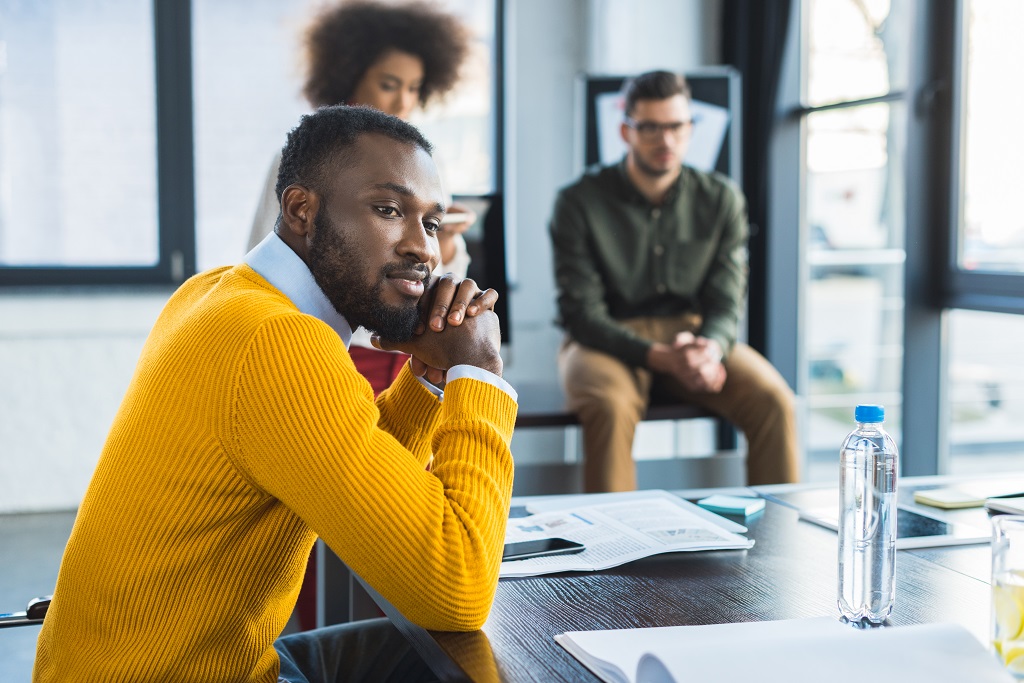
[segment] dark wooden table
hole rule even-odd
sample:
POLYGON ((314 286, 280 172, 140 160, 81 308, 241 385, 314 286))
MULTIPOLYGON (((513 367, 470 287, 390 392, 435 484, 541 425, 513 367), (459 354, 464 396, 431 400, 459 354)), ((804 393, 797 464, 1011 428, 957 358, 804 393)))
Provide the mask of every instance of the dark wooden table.
MULTIPOLYGON (((751 550, 664 554, 596 573, 573 573, 501 580, 489 620, 481 631, 470 633, 428 632, 408 622, 384 603, 383 609, 414 644, 442 680, 499 681, 591 681, 598 680, 552 639, 564 631, 725 623, 838 615, 836 604, 837 541, 835 533, 800 520, 795 510, 770 502, 764 511, 746 522, 755 545, 751 550)), ((896 625, 948 621, 960 623, 985 643, 989 618, 988 549, 984 546, 898 552, 897 563, 897 599, 891 622, 896 625)))

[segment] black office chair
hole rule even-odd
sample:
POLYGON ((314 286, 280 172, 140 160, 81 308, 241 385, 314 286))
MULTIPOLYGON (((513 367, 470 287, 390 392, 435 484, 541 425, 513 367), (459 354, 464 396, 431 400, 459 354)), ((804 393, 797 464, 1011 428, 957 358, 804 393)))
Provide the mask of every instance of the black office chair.
POLYGON ((34 624, 41 624, 48 609, 52 596, 45 596, 30 600, 25 611, 9 613, 0 613, 0 628, 4 628, 29 625, 34 624))

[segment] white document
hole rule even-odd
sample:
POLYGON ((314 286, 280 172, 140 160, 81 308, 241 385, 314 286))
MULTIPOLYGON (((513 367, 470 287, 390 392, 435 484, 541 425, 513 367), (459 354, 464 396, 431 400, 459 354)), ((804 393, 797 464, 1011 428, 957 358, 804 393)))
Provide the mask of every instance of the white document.
MULTIPOLYGON (((581 553, 502 562, 499 577, 520 577, 567 571, 592 571, 610 568, 659 553, 719 549, 748 549, 754 542, 734 532, 747 529, 663 491, 657 490, 595 496, 592 504, 561 507, 558 501, 549 504, 557 508, 538 511, 530 505, 531 516, 510 519, 507 524, 505 544, 554 537, 559 537, 582 543, 587 548, 581 553)), ((587 500, 574 497, 570 500, 587 500)))
POLYGON ((808 619, 712 625, 574 632, 554 636, 556 641, 602 680, 611 683, 681 683, 685 681, 757 681, 761 683, 864 683, 909 683, 943 681, 970 681, 974 683, 1010 683, 1013 679, 963 626, 947 623, 859 630, 830 617, 808 619))
POLYGON ((691 103, 691 114, 694 121, 694 125, 689 146, 686 152, 684 163, 702 171, 710 172, 714 170, 721 151, 730 120, 730 114, 728 110, 722 107, 694 99, 691 103))

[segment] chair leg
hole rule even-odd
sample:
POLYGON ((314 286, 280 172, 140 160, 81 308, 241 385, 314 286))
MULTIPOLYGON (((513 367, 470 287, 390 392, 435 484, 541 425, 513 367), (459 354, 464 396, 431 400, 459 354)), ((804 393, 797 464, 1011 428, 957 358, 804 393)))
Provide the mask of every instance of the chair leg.
POLYGON ((2 614, 0 614, 0 628, 4 628, 36 624, 41 624, 49 606, 52 596, 44 596, 46 597, 35 598, 29 602, 25 611, 2 614))
POLYGON ((721 451, 735 450, 737 447, 738 440, 735 426, 726 419, 720 417, 716 419, 716 450, 721 451))

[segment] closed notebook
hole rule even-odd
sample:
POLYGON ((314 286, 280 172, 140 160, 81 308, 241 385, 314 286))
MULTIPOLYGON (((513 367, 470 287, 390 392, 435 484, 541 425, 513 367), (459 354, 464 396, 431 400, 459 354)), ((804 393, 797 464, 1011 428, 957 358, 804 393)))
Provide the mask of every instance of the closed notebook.
POLYGON ((1009 484, 987 483, 974 484, 968 483, 960 486, 920 490, 914 492, 914 501, 921 504, 946 509, 956 509, 978 507, 983 507, 988 499, 1024 495, 1024 488, 1018 483, 1009 484))
POLYGON ((987 496, 979 495, 953 488, 940 488, 914 492, 914 502, 943 509, 955 509, 980 507, 985 504, 987 496))
POLYGON ((698 506, 716 513, 748 516, 765 508, 765 499, 751 497, 716 494, 697 501, 698 506))
POLYGON ((994 512, 1007 514, 1024 515, 1024 496, 1019 497, 1001 498, 991 498, 985 501, 985 507, 994 512))

